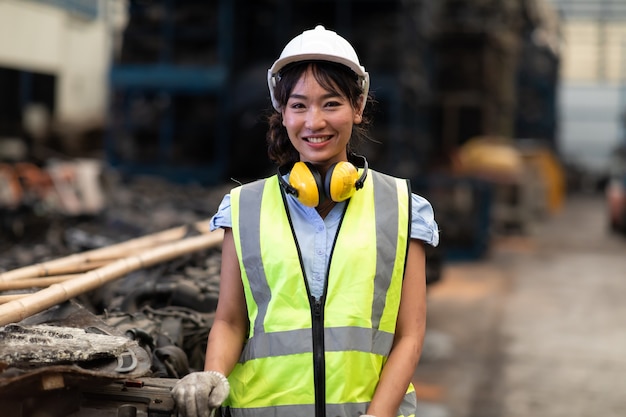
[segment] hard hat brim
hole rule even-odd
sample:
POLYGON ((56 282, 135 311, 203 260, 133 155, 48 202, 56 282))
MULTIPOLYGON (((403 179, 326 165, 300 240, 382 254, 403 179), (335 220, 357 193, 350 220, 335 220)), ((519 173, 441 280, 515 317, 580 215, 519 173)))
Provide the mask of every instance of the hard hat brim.
POLYGON ((279 104, 275 98, 274 93, 274 89, 276 85, 276 77, 281 69, 292 63, 306 61, 324 61, 338 63, 343 65, 351 69, 358 76, 362 83, 361 87, 363 92, 364 99, 360 110, 362 112, 366 104, 368 95, 370 82, 369 75, 362 66, 356 65, 353 61, 337 56, 326 54, 310 54, 304 54, 294 55, 277 60, 268 71, 267 78, 272 104, 277 111, 281 110, 279 104))

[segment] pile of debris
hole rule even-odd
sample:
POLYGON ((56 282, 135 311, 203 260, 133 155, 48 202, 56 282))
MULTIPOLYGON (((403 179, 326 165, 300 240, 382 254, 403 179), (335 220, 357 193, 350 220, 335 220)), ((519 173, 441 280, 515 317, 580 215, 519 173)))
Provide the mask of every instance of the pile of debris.
MULTIPOLYGON (((89 415, 88 397, 99 397, 112 390, 118 398, 121 390, 128 392, 127 381, 141 378, 140 385, 159 386, 156 392, 145 393, 145 389, 135 396, 161 396, 162 407, 172 407, 167 395, 172 382, 190 372, 203 367, 207 336, 213 321, 219 287, 221 232, 208 232, 208 221, 231 185, 207 188, 196 184, 175 184, 156 177, 135 178, 129 182, 112 172, 103 172, 98 183, 103 203, 97 212, 76 214, 51 210, 41 210, 32 217, 16 217, 25 224, 20 233, 0 240, 0 338, 5 349, 0 351, 0 403, 21 411, 15 416, 30 415, 41 407, 60 410, 58 415, 89 415), (13 348, 31 343, 36 349, 13 348), (54 400, 44 401, 52 392, 56 393, 54 400), (71 348, 78 342, 81 349, 71 348)), ((119 401, 110 400, 111 413, 119 412, 119 401)))
MULTIPOLYGON (((87 164, 83 161, 63 164, 72 173, 63 184, 67 192, 62 195, 53 187, 44 188, 31 186, 32 182, 14 180, 13 184, 22 190, 20 198, 0 200, 0 272, 90 249, 109 245, 184 224, 191 224, 209 218, 216 211, 220 200, 232 185, 205 187, 193 183, 185 184, 173 183, 158 177, 135 177, 131 180, 124 179, 114 170, 101 169, 87 187, 84 180, 69 180, 75 177, 82 179, 83 175, 76 175, 76 169, 87 164), (72 200, 80 200, 84 196, 93 196, 88 210, 84 204, 80 210, 68 211, 62 208, 72 200), (77 197, 63 200, 68 194, 77 197)), ((35 167, 30 163, 31 172, 37 172, 41 183, 50 183, 44 180, 54 168, 35 167)), ((0 186, 3 178, 0 174, 0 186)))

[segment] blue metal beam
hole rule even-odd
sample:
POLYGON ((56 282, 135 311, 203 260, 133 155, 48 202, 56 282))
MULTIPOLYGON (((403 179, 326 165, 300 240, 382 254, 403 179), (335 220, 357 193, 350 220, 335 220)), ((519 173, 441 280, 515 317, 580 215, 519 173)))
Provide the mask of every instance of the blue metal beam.
POLYGON ((111 88, 149 89, 165 91, 190 92, 202 93, 219 91, 223 88, 228 76, 227 68, 220 66, 195 68, 165 65, 119 65, 113 67, 110 72, 111 88))
POLYGON ((93 19, 97 18, 99 14, 98 0, 30 0, 47 4, 64 9, 72 13, 75 13, 82 16, 86 18, 93 19))

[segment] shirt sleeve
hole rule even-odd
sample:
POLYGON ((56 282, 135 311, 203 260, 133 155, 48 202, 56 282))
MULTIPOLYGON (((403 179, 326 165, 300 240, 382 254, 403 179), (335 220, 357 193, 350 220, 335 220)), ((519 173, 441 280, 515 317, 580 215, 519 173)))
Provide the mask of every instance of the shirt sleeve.
POLYGON ((215 215, 211 219, 209 224, 211 232, 219 228, 232 228, 231 207, 230 194, 226 194, 223 198, 221 202, 215 215))
POLYGON ((439 242, 439 229, 434 217, 434 211, 429 201, 419 195, 412 193, 412 213, 411 238, 421 240, 433 246, 437 246, 439 242))

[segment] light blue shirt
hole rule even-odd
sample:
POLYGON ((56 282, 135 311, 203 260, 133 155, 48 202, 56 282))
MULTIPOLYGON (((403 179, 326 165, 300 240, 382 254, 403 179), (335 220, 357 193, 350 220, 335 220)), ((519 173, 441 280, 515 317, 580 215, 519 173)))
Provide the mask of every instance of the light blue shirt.
MULTIPOLYGON (((311 294, 317 298, 321 297, 324 288, 326 273, 335 236, 346 202, 337 203, 323 220, 315 208, 305 206, 292 195, 287 195, 287 204, 298 243, 301 251, 304 270, 311 294)), ((439 239, 439 232, 431 204, 421 196, 412 193, 412 211, 411 238, 420 240, 433 246, 437 246, 439 239)), ((210 220, 210 230, 232 227, 230 194, 226 194, 221 202, 217 212, 210 220)))

